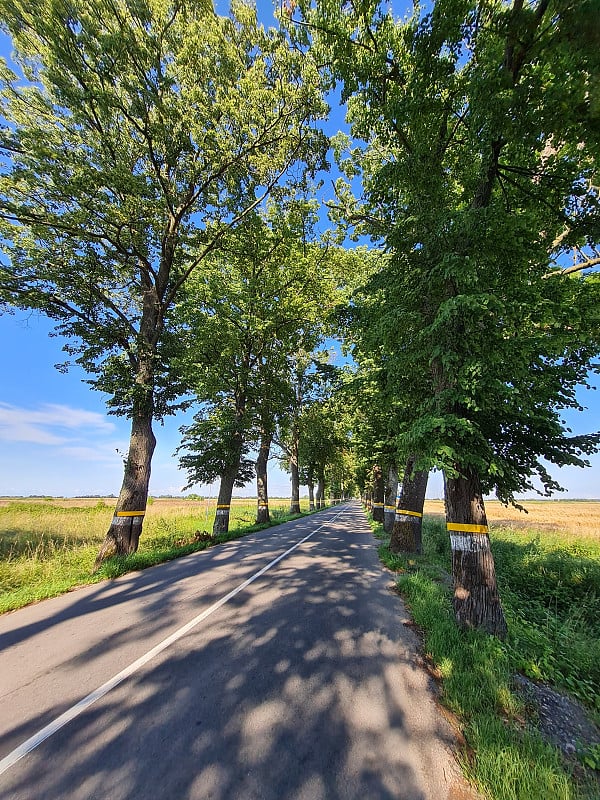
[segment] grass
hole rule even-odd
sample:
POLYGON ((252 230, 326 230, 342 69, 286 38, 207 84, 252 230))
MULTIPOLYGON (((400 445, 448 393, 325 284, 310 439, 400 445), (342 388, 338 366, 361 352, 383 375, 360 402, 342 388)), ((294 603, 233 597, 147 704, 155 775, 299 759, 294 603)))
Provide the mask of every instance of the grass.
MULTIPOLYGON (((149 504, 138 551, 128 557, 108 559, 98 572, 93 572, 94 561, 113 514, 114 500, 60 499, 47 498, 38 500, 0 500, 0 613, 19 608, 33 602, 61 594, 83 584, 94 583, 204 549, 215 544, 234 539, 265 527, 254 525, 256 507, 253 501, 239 499, 233 500, 229 533, 214 537, 207 535, 212 529, 215 511, 215 501, 156 499, 149 504)), ((294 518, 286 512, 290 500, 270 500, 272 525, 294 518)))
POLYGON ((455 625, 451 604, 449 540, 442 519, 426 515, 423 525, 424 555, 420 557, 393 556, 387 548, 387 538, 378 525, 375 532, 383 539, 379 554, 386 565, 398 573, 398 587, 423 633, 425 653, 440 681, 442 702, 458 717, 467 745, 462 759, 466 775, 486 797, 496 800, 598 800, 600 794, 597 770, 600 764, 594 749, 585 751, 580 764, 567 762, 557 750, 524 725, 528 711, 513 686, 513 676, 518 672, 572 694, 587 706, 592 717, 600 720, 600 539, 514 528, 510 523, 491 527, 491 538, 501 596, 510 631, 505 642, 476 631, 460 632, 455 625))

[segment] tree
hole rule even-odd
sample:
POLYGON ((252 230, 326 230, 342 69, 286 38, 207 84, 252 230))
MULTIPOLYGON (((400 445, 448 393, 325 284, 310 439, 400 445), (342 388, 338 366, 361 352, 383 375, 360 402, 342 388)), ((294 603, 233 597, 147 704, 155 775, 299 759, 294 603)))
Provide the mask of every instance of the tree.
POLYGON ((91 376, 90 385, 108 394, 110 411, 131 418, 131 436, 123 483, 112 522, 98 558, 135 551, 143 524, 154 443, 153 421, 176 409, 176 400, 187 388, 177 366, 181 337, 173 319, 173 307, 190 276, 198 272, 224 236, 256 208, 296 162, 315 169, 323 163, 324 139, 311 124, 326 111, 312 59, 290 47, 284 33, 259 26, 254 8, 236 1, 229 16, 218 16, 206 0, 158 3, 147 0, 76 0, 63 4, 47 0, 3 0, 0 6, 4 30, 12 36, 19 74, 2 65, 0 94, 4 124, 0 137, 3 162, 0 189, 3 249, 7 256, 0 275, 0 297, 4 303, 39 310, 57 322, 57 330, 72 340, 66 349, 91 376))
MULTIPOLYGON (((217 531, 227 530, 229 507, 243 447, 259 447, 260 504, 269 504, 266 492, 266 463, 278 416, 282 415, 292 396, 287 363, 299 347, 312 348, 322 338, 323 324, 321 317, 335 286, 329 274, 326 250, 305 244, 305 235, 311 213, 310 204, 294 201, 273 203, 264 214, 251 213, 236 230, 223 237, 218 250, 214 252, 201 276, 189 282, 188 291, 178 310, 183 325, 189 333, 185 368, 199 403, 207 403, 209 407, 231 407, 236 415, 238 436, 230 438, 231 454, 227 461, 227 472, 222 474, 218 501, 220 513, 215 522, 217 531)), ((191 478, 202 479, 203 471, 193 470, 194 456, 184 457, 191 478)), ((184 429, 186 444, 191 444, 198 438, 194 427, 184 429)), ((209 446, 199 441, 192 448, 200 455, 209 446)), ((204 423, 198 431, 201 438, 207 433, 204 423)))
MULTIPOLYGON (((331 395, 307 406, 303 411, 300 421, 299 457, 300 475, 303 484, 309 487, 309 510, 324 507, 328 473, 333 479, 333 472, 339 472, 337 478, 340 485, 344 479, 344 452, 349 447, 349 426, 346 412, 339 401, 339 395, 335 391, 335 387, 331 387, 331 395), (314 491, 315 481, 317 485, 316 497, 314 491)), ((346 475, 346 484, 352 483, 346 475)))
POLYGON ((363 232, 386 239, 390 268, 373 280, 383 296, 377 320, 389 374, 407 378, 400 392, 411 414, 402 436, 403 450, 445 471, 447 521, 452 543, 455 610, 459 623, 503 635, 506 627, 498 597, 482 494, 494 488, 501 500, 508 502, 539 479, 546 494, 557 488, 539 457, 557 464, 585 464, 584 456, 597 448, 598 436, 571 437, 560 417, 563 408, 576 407, 575 386, 584 383, 598 351, 596 289, 587 282, 571 280, 552 266, 567 246, 594 250, 597 242, 598 196, 595 175, 598 154, 597 33, 582 35, 584 22, 598 9, 595 0, 579 3, 548 0, 503 2, 437 0, 429 14, 417 6, 412 17, 402 22, 374 3, 340 6, 325 0, 315 6, 300 4, 322 62, 329 64, 333 79, 342 81, 353 135, 366 143, 351 150, 345 164, 350 178, 362 172, 364 196, 359 204, 341 184, 338 203, 363 232))

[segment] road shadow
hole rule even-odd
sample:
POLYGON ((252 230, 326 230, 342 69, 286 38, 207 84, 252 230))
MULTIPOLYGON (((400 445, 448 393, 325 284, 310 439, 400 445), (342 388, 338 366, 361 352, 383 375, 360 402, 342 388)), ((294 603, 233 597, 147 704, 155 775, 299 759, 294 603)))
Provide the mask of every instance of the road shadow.
MULTIPOLYGON (((389 593, 389 577, 382 572, 364 518, 357 513, 353 530, 334 527, 323 540, 316 538, 303 546, 301 557, 285 560, 211 617, 210 624, 199 627, 59 732, 4 776, 9 798, 43 797, 47 800, 163 798, 199 800, 424 800, 433 797, 425 791, 426 775, 437 771, 435 743, 442 737, 447 745, 453 744, 448 730, 432 725, 423 702, 428 683, 415 658, 417 642, 403 624, 407 618, 400 600, 389 593), (416 703, 423 715, 407 713, 416 703), (422 767, 415 767, 417 753, 422 767)), ((122 587, 121 599, 130 591, 146 592, 149 599, 162 587, 168 589, 168 564, 165 573, 144 587, 122 587)), ((85 603, 103 602, 100 594, 85 603)))

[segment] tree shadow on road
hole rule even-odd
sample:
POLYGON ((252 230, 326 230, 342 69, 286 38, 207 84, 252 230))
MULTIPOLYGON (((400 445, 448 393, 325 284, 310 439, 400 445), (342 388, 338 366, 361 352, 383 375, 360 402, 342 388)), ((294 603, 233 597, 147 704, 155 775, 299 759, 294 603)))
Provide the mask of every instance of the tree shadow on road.
MULTIPOLYGON (((354 534, 337 527, 322 540, 317 537, 215 613, 205 625, 198 627, 55 735, 4 776, 11 798, 43 797, 47 800, 145 798, 248 800, 423 800, 432 796, 426 789, 428 772, 436 772, 439 736, 451 745, 451 736, 432 715, 433 705, 423 704, 428 684, 415 659, 416 641, 402 623, 407 619, 400 600, 389 593, 388 578, 379 570, 374 543, 364 526, 354 534), (416 702, 420 713, 409 713, 416 702)), ((137 588, 124 586, 115 599, 122 601, 134 591, 146 593, 160 626, 170 619, 168 590, 161 609, 157 591, 168 587, 168 563, 152 582, 137 588)), ((101 593, 92 593, 79 612, 103 602, 101 593)))

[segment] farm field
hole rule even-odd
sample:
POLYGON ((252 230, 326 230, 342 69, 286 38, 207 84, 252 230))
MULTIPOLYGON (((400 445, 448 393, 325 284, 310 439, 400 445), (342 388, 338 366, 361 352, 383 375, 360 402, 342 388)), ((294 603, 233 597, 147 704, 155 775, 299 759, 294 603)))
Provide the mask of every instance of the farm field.
MULTIPOLYGON (((600 500, 581 501, 575 500, 532 500, 522 501, 528 514, 511 507, 505 507, 498 501, 490 500, 485 503, 488 521, 492 530, 497 527, 553 533, 559 533, 569 538, 576 537, 597 538, 600 542, 600 500)), ((425 505, 425 513, 441 518, 444 514, 444 504, 442 500, 426 500, 425 505)))
MULTIPOLYGON (((0 498, 0 613, 20 607, 30 602, 57 595, 78 585, 97 581, 202 549, 210 544, 208 537, 198 538, 197 533, 211 532, 216 508, 216 499, 194 500, 174 498, 154 498, 149 501, 144 527, 138 552, 126 559, 111 559, 97 573, 93 573, 94 560, 113 514, 115 498, 6 498, 0 498)), ((240 536, 255 523, 256 501, 248 498, 233 498, 229 533, 223 540, 240 536)), ((269 502, 273 522, 283 521, 289 509, 289 498, 271 498, 269 502)), ((301 501, 301 511, 308 511, 308 499, 301 501)))

